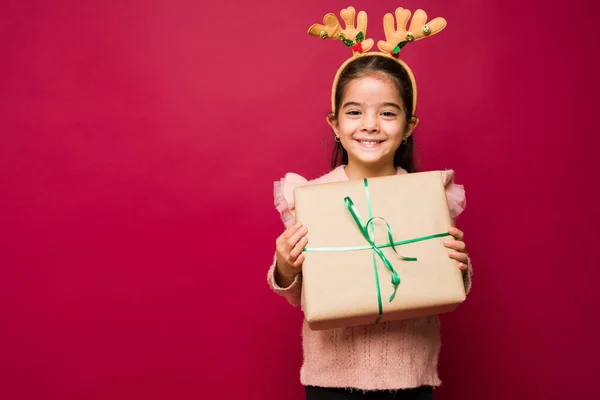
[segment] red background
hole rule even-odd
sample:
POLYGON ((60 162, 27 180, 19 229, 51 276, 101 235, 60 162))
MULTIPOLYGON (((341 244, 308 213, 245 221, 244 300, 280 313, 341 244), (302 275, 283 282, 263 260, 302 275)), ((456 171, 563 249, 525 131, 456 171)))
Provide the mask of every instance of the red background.
MULTIPOLYGON (((329 106, 329 89, 336 68, 350 53, 342 45, 306 36, 308 26, 350 4, 342 1, 308 1, 301 3, 232 0, 205 5, 197 1, 4 1, 0 9, 1 135, 0 156, 0 399, 189 399, 196 398, 303 399, 299 383, 301 314, 267 289, 266 274, 282 225, 273 206, 272 183, 289 170, 313 179, 328 170, 331 135, 324 118, 329 106)), ((447 17, 447 30, 402 52, 418 76, 421 124, 415 133, 422 169, 453 168, 467 189, 468 207, 460 220, 476 270, 471 297, 455 314, 443 316, 439 399, 572 398, 593 394, 597 361, 598 299, 591 294, 600 277, 596 188, 599 172, 597 114, 598 66, 594 28, 599 10, 596 1, 576 1, 560 7, 545 2, 489 1, 408 1, 396 4, 360 0, 352 4, 371 15, 367 37, 383 38, 382 15, 401 6, 447 17)))

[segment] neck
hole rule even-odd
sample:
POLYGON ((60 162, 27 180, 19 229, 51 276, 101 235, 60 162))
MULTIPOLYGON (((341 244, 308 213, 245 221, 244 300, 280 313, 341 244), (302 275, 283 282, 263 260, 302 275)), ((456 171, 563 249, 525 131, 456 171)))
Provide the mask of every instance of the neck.
POLYGON ((381 165, 366 165, 355 163, 349 162, 345 169, 346 174, 350 180, 370 178, 394 175, 397 173, 397 169, 392 163, 388 163, 381 165))

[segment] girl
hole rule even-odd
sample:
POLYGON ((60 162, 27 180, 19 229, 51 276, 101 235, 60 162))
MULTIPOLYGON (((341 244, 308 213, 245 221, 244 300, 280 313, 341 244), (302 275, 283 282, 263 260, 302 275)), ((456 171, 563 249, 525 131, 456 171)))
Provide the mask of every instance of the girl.
MULTIPOLYGON (((295 222, 293 188, 300 185, 368 178, 416 172, 413 157, 413 133, 419 121, 414 115, 414 79, 406 65, 385 54, 366 53, 349 60, 341 67, 334 83, 332 100, 333 110, 327 117, 335 142, 331 171, 317 179, 309 181, 296 174, 289 173, 275 185, 275 204, 287 229, 277 238, 275 260, 268 272, 268 282, 271 288, 295 307, 301 303, 302 267, 304 256, 301 251, 308 243, 309 233, 301 221, 295 222)), ((300 373, 301 382, 305 387, 306 399, 431 399, 433 387, 442 384, 436 372, 440 347, 439 322, 437 316, 420 318, 334 330, 312 331, 305 320, 302 328, 303 362, 300 373)), ((445 242, 450 257, 456 260, 463 274, 466 293, 470 290, 472 272, 461 230, 451 227, 448 232, 455 238, 445 242)), ((454 171, 444 171, 445 188, 452 217, 458 216, 464 208, 465 198, 463 187, 454 183, 454 171)))

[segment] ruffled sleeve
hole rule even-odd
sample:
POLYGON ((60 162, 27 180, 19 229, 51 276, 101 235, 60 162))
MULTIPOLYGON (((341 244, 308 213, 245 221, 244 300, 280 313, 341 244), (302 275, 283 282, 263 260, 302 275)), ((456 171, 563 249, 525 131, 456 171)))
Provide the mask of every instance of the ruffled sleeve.
MULTIPOLYGON (((292 173, 287 173, 283 178, 274 183, 274 199, 275 207, 280 214, 282 220, 286 228, 290 227, 295 223, 294 200, 294 188, 306 184, 307 180, 298 174, 292 173)), ((302 278, 301 273, 297 275, 291 285, 287 287, 280 287, 277 282, 276 259, 276 253, 274 259, 267 273, 267 281, 269 286, 273 291, 286 299, 291 305, 296 306, 300 305, 301 299, 302 278)))
POLYGON ((294 173, 287 173, 284 177, 274 183, 274 200, 275 206, 280 215, 283 222, 287 229, 289 227, 295 222, 294 203, 294 188, 306 184, 307 180, 303 177, 294 173))
MULTIPOLYGON (((455 172, 452 170, 444 170, 442 173, 446 194, 451 216, 454 221, 464 210, 466 206, 466 199, 464 186, 455 183, 455 172)), ((468 264, 468 269, 463 274, 463 280, 465 291, 468 295, 471 289, 473 272, 471 259, 469 257, 468 264)))
POLYGON ((464 187, 463 185, 456 184, 454 179, 455 177, 455 172, 452 170, 442 170, 442 175, 446 193, 448 203, 452 219, 454 219, 460 215, 464 210, 466 206, 466 199, 464 187))

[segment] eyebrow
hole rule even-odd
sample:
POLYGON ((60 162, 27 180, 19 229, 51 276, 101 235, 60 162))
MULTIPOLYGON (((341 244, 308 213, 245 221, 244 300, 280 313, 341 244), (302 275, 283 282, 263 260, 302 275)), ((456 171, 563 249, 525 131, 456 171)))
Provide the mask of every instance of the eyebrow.
MULTIPOLYGON (((399 110, 403 110, 402 109, 398 104, 391 102, 386 102, 382 104, 382 106, 387 107, 393 107, 399 110)), ((361 103, 355 102, 346 102, 342 107, 342 109, 347 107, 350 106, 361 106, 361 103)))

